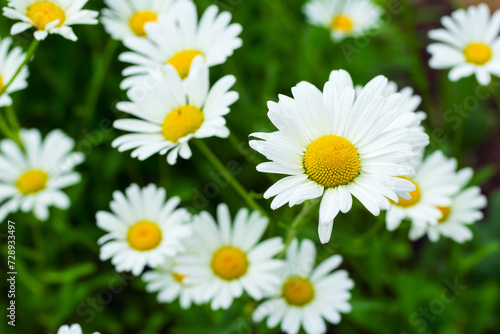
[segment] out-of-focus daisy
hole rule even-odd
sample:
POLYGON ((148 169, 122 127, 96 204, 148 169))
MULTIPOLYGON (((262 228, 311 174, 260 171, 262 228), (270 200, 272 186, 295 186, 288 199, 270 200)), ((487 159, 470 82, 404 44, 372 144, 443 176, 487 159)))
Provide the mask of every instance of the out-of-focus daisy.
MULTIPOLYGON (((425 133, 425 129, 421 126, 421 122, 426 119, 427 116, 425 112, 417 110, 420 105, 422 100, 420 96, 416 95, 411 87, 406 87, 398 91, 398 87, 396 83, 388 80, 386 87, 379 91, 384 97, 388 97, 398 92, 400 96, 399 104, 398 102, 396 108, 399 115, 389 127, 389 128, 393 127, 404 126, 408 128, 411 134, 408 138, 410 140, 410 144, 416 149, 422 151, 429 142, 429 136, 425 133)), ((356 86, 356 92, 358 96, 364 88, 361 86, 356 86)))
MULTIPOLYGON (((79 324, 74 324, 70 326, 68 325, 64 325, 60 327, 57 333, 58 334, 81 334, 83 333, 81 328, 79 324)), ((99 332, 95 332, 92 334, 100 334, 99 332)))
MULTIPOLYGON (((16 47, 11 50, 10 49, 12 42, 12 38, 8 37, 0 40, 0 91, 2 91, 6 85, 10 82, 17 70, 24 61, 25 55, 20 47, 16 47)), ((9 95, 10 93, 21 90, 27 87, 27 78, 29 74, 28 67, 24 66, 12 83, 7 89, 5 93, 0 96, 0 107, 12 105, 12 100, 9 95)))
POLYGON ((198 285, 186 284, 185 279, 187 277, 178 270, 179 262, 173 259, 167 259, 166 263, 153 270, 143 274, 143 279, 147 284, 145 289, 149 292, 158 292, 158 302, 165 303, 170 303, 176 299, 179 299, 180 306, 184 309, 188 309, 192 303, 197 304, 202 304, 202 292, 198 285))
POLYGON ((280 284, 275 287, 274 296, 261 304, 253 313, 253 320, 259 322, 267 317, 267 327, 272 328, 281 323, 281 330, 289 334, 296 334, 302 326, 307 334, 321 334, 327 331, 325 321, 337 325, 341 319, 340 313, 348 313, 352 310, 349 301, 351 297, 349 290, 354 287, 354 283, 349 277, 347 271, 343 270, 333 271, 342 263, 342 257, 338 255, 331 256, 314 268, 316 253, 315 244, 307 238, 301 242, 300 248, 295 238, 288 249, 286 263, 280 284))
POLYGON ((78 40, 71 26, 78 24, 87 24, 91 25, 99 23, 97 20, 98 12, 90 10, 84 10, 82 9, 88 0, 80 0, 76 1, 70 0, 52 0, 48 1, 32 0, 9 0, 8 7, 3 8, 4 15, 9 18, 23 21, 12 25, 11 34, 15 35, 33 27, 37 30, 34 35, 37 40, 42 40, 46 38, 48 34, 58 34, 72 41, 78 40))
POLYGON ((304 12, 309 23, 318 26, 325 27, 331 31, 331 36, 333 40, 338 42, 349 36, 356 37, 362 35, 368 30, 379 26, 379 20, 382 14, 382 10, 370 0, 310 0, 304 7, 304 12))
POLYGON ((141 37, 146 37, 145 25, 152 22, 156 22, 160 16, 171 14, 175 4, 183 0, 105 0, 106 7, 102 11, 101 23, 102 22, 106 30, 114 39, 123 40, 128 37, 136 36, 141 37))
MULTIPOLYGON (((398 194, 409 199, 409 192, 415 190, 415 186, 409 181, 399 177, 409 175, 412 170, 405 162, 417 155, 411 139, 412 134, 403 122, 397 120, 401 117, 398 110, 401 97, 398 93, 384 97, 383 91, 387 86, 387 78, 380 76, 374 79, 363 88, 356 98, 351 76, 346 71, 334 71, 325 86, 323 93, 311 84, 303 82, 292 88, 293 99, 280 94, 278 103, 268 102, 269 118, 279 130, 271 133, 253 133, 254 137, 262 140, 251 140, 249 145, 272 161, 257 165, 258 171, 288 175, 269 188, 264 195, 265 199, 275 196, 270 208, 276 209, 287 203, 291 206, 299 204, 306 200, 322 197, 319 215, 319 235, 321 242, 326 243, 330 238, 334 219, 340 211, 346 214, 351 208, 353 195, 373 214, 378 215, 381 209, 387 209, 391 206, 387 198, 398 202, 398 194)), ((415 114, 405 116, 416 118, 415 114)))
POLYGON ((412 199, 406 199, 400 198, 398 203, 394 203, 388 212, 386 217, 387 229, 391 231, 396 229, 404 219, 410 219, 413 225, 422 228, 429 224, 436 225, 441 216, 441 213, 438 207, 445 207, 451 205, 451 196, 460 189, 460 185, 455 174, 456 172, 457 163, 455 159, 445 157, 441 151, 436 151, 424 160, 417 158, 412 161, 416 172, 414 176, 404 178, 410 181, 415 185, 416 189, 410 193, 412 199))
POLYGON ((229 106, 238 99, 238 93, 229 90, 236 80, 233 76, 226 76, 216 82, 213 87, 209 89, 209 79, 208 68, 201 57, 197 57, 193 63, 193 69, 188 78, 183 82, 173 66, 168 66, 166 70, 167 75, 160 80, 155 88, 145 91, 144 95, 140 95, 133 89, 129 90, 128 95, 132 102, 122 102, 117 105, 118 109, 142 119, 125 119, 115 121, 114 127, 123 130, 133 132, 122 136, 113 141, 112 145, 122 151, 134 149, 131 156, 143 160, 158 152, 162 155, 168 153, 167 158, 168 164, 175 164, 179 155, 185 159, 191 158, 191 151, 188 143, 191 138, 204 138, 214 136, 226 138, 229 134, 229 130, 225 125, 224 115, 230 112, 229 106))
POLYGON ((436 224, 421 225, 413 224, 410 230, 410 239, 415 240, 426 234, 431 241, 435 242, 440 239, 440 235, 453 239, 460 244, 473 238, 472 234, 467 226, 483 218, 483 213, 480 211, 486 206, 487 202, 486 197, 482 195, 479 187, 475 186, 463 189, 469 182, 474 172, 469 168, 463 168, 455 174, 456 179, 455 182, 462 190, 452 196, 451 204, 446 206, 438 206, 441 215, 436 224))
POLYGON ((267 218, 262 217, 259 212, 255 211, 250 214, 247 209, 240 209, 232 226, 229 210, 225 204, 220 204, 217 209, 218 226, 209 212, 202 212, 193 219, 194 238, 190 241, 193 245, 191 251, 195 253, 180 258, 181 264, 178 269, 186 275, 185 284, 199 284, 203 301, 211 301, 212 309, 227 309, 232 303, 234 298, 240 297, 245 290, 254 300, 259 300, 268 295, 279 281, 278 271, 282 265, 282 261, 272 258, 282 250, 284 244, 279 236, 259 242, 268 224, 267 218))
POLYGON ((223 63, 232 55, 234 50, 242 46, 242 41, 238 36, 243 28, 238 24, 230 24, 231 14, 227 12, 218 13, 218 8, 213 5, 209 7, 202 16, 199 22, 195 5, 188 1, 182 1, 176 8, 175 20, 160 17, 156 24, 148 24, 145 28, 149 39, 134 37, 126 39, 123 43, 133 51, 120 54, 120 60, 134 64, 123 71, 123 75, 132 77, 126 78, 121 85, 122 89, 130 88, 138 79, 152 71, 165 69, 165 64, 170 64, 175 68, 182 79, 187 78, 192 62, 196 56, 200 56, 209 67, 223 63))
POLYGON ((100 255, 101 260, 112 258, 112 262, 115 266, 117 271, 131 271, 136 276, 140 274, 146 265, 154 268, 164 263, 168 257, 175 256, 179 252, 184 250, 182 239, 188 237, 191 232, 188 222, 190 217, 185 208, 176 208, 180 202, 179 197, 173 197, 166 202, 166 191, 162 188, 158 188, 153 184, 141 189, 137 184, 133 184, 126 189, 125 194, 119 191, 115 191, 110 206, 112 212, 101 211, 96 214, 97 226, 109 233, 100 238, 98 242, 102 245, 100 255))
POLYGON ((71 152, 75 145, 73 140, 59 130, 52 130, 43 141, 40 132, 36 129, 27 130, 23 129, 20 132, 20 138, 24 146, 24 150, 19 147, 17 143, 9 139, 1 140, 0 145, 0 204, 0 222, 9 214, 19 210, 26 212, 32 211, 39 220, 46 220, 49 216, 49 207, 54 206, 61 209, 67 209, 70 205, 70 201, 67 195, 61 190, 80 181, 80 174, 73 171, 74 167, 84 161, 84 154, 75 152, 71 152))
POLYGON ((474 74, 481 85, 488 85, 491 80, 491 75, 500 76, 500 10, 497 10, 491 17, 489 7, 485 4, 457 10, 449 16, 445 16, 440 20, 445 28, 429 31, 429 37, 439 42, 428 45, 428 51, 432 56, 429 62, 430 67, 436 69, 451 69, 449 76, 450 81, 457 81, 462 78, 470 76, 474 74))

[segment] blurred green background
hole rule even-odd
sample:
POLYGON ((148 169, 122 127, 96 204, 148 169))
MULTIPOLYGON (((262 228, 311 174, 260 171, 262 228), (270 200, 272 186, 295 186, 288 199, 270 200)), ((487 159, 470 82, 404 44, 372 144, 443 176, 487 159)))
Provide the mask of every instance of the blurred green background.
MULTIPOLYGON (((490 200, 484 219, 473 226, 474 240, 461 246, 445 238, 434 244, 425 239, 412 244, 407 238, 409 222, 393 233, 385 231, 384 217, 374 217, 360 207, 336 219, 332 240, 326 245, 320 245, 317 236, 317 216, 312 216, 309 223, 299 231, 299 237, 309 237, 318 243, 319 259, 339 252, 344 258, 343 268, 347 269, 356 283, 352 300, 353 312, 344 316, 340 325, 331 327, 330 333, 500 333, 500 180, 497 173, 500 161, 500 79, 494 80, 489 98, 477 98, 477 83, 472 77, 453 84, 447 80, 447 72, 428 70, 426 47, 429 43, 427 30, 439 27, 439 17, 449 14, 458 4, 447 1, 377 1, 386 11, 383 27, 358 40, 347 39, 340 44, 333 44, 327 31, 307 24, 301 10, 304 1, 221 0, 217 1, 196 1, 200 14, 211 2, 233 14, 233 21, 242 24, 244 45, 226 63, 211 70, 212 83, 225 74, 233 74, 238 78, 234 88, 241 95, 226 118, 232 134, 229 139, 210 139, 206 142, 224 163, 230 163, 234 175, 252 192, 262 206, 269 209, 269 202, 260 197, 276 178, 257 173, 254 166, 264 160, 247 146, 249 133, 274 129, 266 116, 268 100, 276 101, 278 93, 290 95, 290 87, 305 79, 321 88, 332 69, 347 69, 357 84, 363 84, 381 73, 402 86, 412 86, 424 99, 421 109, 429 113, 425 125, 432 139, 428 152, 439 149, 459 160, 460 166, 472 166, 477 171, 472 183, 481 185, 490 200), (456 282, 459 289, 449 289, 456 282)), ((152 182, 166 188, 170 196, 178 195, 193 214, 203 209, 213 213, 218 202, 227 202, 234 213, 245 204, 194 147, 192 159, 169 166, 164 157, 156 155, 143 162, 131 158, 129 152, 121 154, 111 147, 111 141, 121 133, 112 129, 112 121, 125 115, 114 110, 116 102, 127 98, 119 88, 123 66, 116 58, 126 48, 109 39, 102 26, 79 26, 74 29, 80 40, 74 43, 56 35, 43 42, 30 66, 29 88, 14 95, 14 107, 24 128, 37 127, 45 134, 55 128, 60 128, 77 140, 77 149, 86 154, 86 163, 78 168, 83 177, 82 183, 67 190, 74 205, 66 212, 52 208, 50 220, 42 224, 29 215, 15 214, 8 218, 16 222, 17 254, 17 324, 14 330, 6 324, 5 317, 0 323, 0 333, 56 333, 58 326, 68 322, 81 323, 85 333, 161 333, 184 334, 211 333, 280 333, 251 322, 250 313, 256 305, 247 297, 237 300, 229 311, 212 312, 208 306, 193 307, 188 311, 181 310, 177 303, 168 305, 156 303, 156 295, 147 293, 140 278, 117 274, 110 263, 99 261, 97 239, 104 233, 94 225, 97 210, 108 210, 113 190, 124 190, 132 181, 142 186, 152 182)), ((286 231, 277 221, 288 224, 301 208, 285 207, 271 213, 273 219, 267 235, 283 235, 286 231)), ((0 270, 5 278, 7 226, 4 222, 0 227, 0 270)), ((13 22, 3 17, 0 21, 0 36, 6 37, 13 22)), ((29 33, 14 37, 15 43, 26 49, 31 41, 29 33)), ((1 310, 7 308, 6 281, 2 279, 1 310)), ((93 0, 86 7, 98 10, 104 6, 102 1, 93 0)))

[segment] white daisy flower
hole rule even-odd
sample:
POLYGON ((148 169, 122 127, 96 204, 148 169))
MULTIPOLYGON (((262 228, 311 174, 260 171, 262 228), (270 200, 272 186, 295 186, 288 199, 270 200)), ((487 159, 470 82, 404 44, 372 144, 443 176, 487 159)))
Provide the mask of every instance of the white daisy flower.
POLYGON ((234 76, 226 76, 215 83, 213 87, 209 89, 209 77, 208 68, 201 57, 197 57, 193 63, 193 71, 183 83, 175 68, 169 65, 166 70, 166 76, 162 78, 153 89, 146 90, 143 95, 134 89, 128 90, 128 95, 132 102, 121 102, 116 105, 118 109, 141 119, 122 119, 114 122, 114 128, 134 133, 121 136, 112 142, 113 147, 117 147, 120 152, 132 149, 132 157, 143 160, 158 152, 163 155, 168 152, 167 159, 168 163, 172 165, 176 163, 178 155, 185 159, 189 159, 192 154, 188 143, 191 138, 205 138, 214 136, 225 138, 230 134, 223 116, 230 112, 229 106, 238 99, 238 93, 229 90, 236 80, 234 76))
POLYGON ((241 24, 230 24, 231 14, 227 12, 218 13, 218 9, 215 5, 209 6, 198 23, 197 11, 195 5, 187 0, 176 6, 175 20, 160 17, 158 22, 154 24, 148 24, 145 29, 149 38, 130 37, 123 42, 133 52, 126 52, 120 55, 119 60, 134 64, 123 71, 123 76, 131 76, 123 81, 121 85, 122 89, 128 89, 138 80, 152 71, 165 69, 165 64, 173 65, 182 79, 187 77, 192 63, 195 57, 201 55, 203 60, 209 67, 224 63, 228 57, 232 55, 234 50, 242 46, 242 41, 238 36, 242 30, 241 24))
POLYGON ((388 209, 390 205, 388 199, 398 202, 398 195, 409 198, 409 192, 416 189, 410 181, 398 177, 408 175, 413 171, 406 162, 417 155, 415 147, 411 144, 413 135, 405 125, 404 119, 415 115, 401 115, 398 110, 401 100, 399 93, 384 97, 384 90, 387 86, 387 79, 380 75, 367 84, 356 98, 351 76, 346 71, 334 71, 325 86, 323 93, 314 86, 304 81, 292 89, 293 98, 280 95, 278 103, 268 102, 269 118, 279 130, 271 133, 253 133, 254 137, 262 140, 251 140, 249 145, 272 161, 257 165, 257 171, 288 175, 269 188, 264 194, 265 198, 275 197, 271 204, 271 209, 277 209, 287 203, 291 206, 299 204, 306 200, 322 197, 319 215, 319 235, 321 242, 326 243, 330 238, 334 219, 340 211, 346 214, 351 208, 353 195, 373 214, 378 216, 381 209, 388 209))
POLYGON ((48 1, 32 0, 9 0, 8 7, 3 7, 3 15, 9 18, 23 21, 12 25, 11 34, 15 35, 33 27, 37 30, 34 35, 37 40, 44 40, 49 34, 57 34, 76 42, 77 38, 71 27, 72 25, 81 24, 93 25, 98 23, 97 18, 98 12, 90 10, 82 10, 83 7, 89 0, 52 0, 48 1))
POLYGON ((404 177, 415 185, 416 189, 410 193, 412 199, 406 199, 400 198, 397 203, 393 203, 391 208, 387 213, 386 217, 387 229, 391 231, 396 229, 404 219, 410 219, 413 225, 422 228, 430 224, 435 226, 442 215, 438 207, 451 205, 451 196, 460 189, 460 185, 455 174, 457 163, 455 159, 445 157, 441 151, 436 151, 423 161, 419 158, 412 160, 415 170, 415 175, 411 177, 404 177))
POLYGON ((106 30, 114 39, 122 41, 128 37, 136 36, 141 37, 146 37, 145 25, 152 22, 156 22, 160 16, 166 15, 170 15, 176 3, 182 0, 105 0, 106 7, 102 11, 102 15, 101 20, 106 30))
POLYGON ((325 322, 337 324, 341 321, 341 313, 348 313, 352 310, 349 301, 351 295, 349 291, 354 287, 354 283, 349 277, 347 271, 343 270, 332 271, 342 263, 342 257, 338 255, 331 256, 314 268, 316 253, 315 244, 307 239, 303 240, 299 246, 295 238, 287 249, 287 257, 282 280, 275 288, 273 297, 267 300, 257 307, 252 316, 254 321, 259 322, 267 317, 267 326, 271 328, 276 327, 280 322, 282 331, 289 334, 297 334, 301 325, 307 334, 319 334, 328 332, 325 322))
POLYGON ((186 224, 190 218, 186 208, 176 208, 180 202, 179 197, 173 197, 166 202, 166 191, 151 184, 144 188, 139 188, 137 184, 133 184, 126 189, 125 194, 119 191, 115 191, 110 206, 112 212, 100 211, 96 214, 97 226, 109 233, 100 238, 98 242, 102 245, 100 255, 102 261, 112 258, 112 262, 117 271, 130 271, 137 276, 142 272, 145 266, 156 267, 165 263, 168 257, 174 256, 184 250, 182 239, 188 237, 191 233, 190 227, 186 224))
POLYGON ((198 285, 186 284, 185 280, 186 276, 180 272, 178 268, 179 264, 178 260, 168 259, 165 263, 154 270, 144 273, 142 277, 147 284, 145 289, 149 292, 159 292, 157 298, 159 303, 170 303, 177 299, 183 309, 188 309, 193 303, 198 305, 202 303, 201 297, 202 293, 198 285))
MULTIPOLYGON (((61 326, 58 331, 57 334, 81 334, 83 333, 81 328, 79 324, 74 324, 70 326, 66 325, 61 326)), ((99 332, 95 332, 92 334, 100 334, 99 332)))
MULTIPOLYGON (((425 130, 421 124, 421 122, 427 118, 426 112, 421 111, 417 111, 422 101, 420 96, 414 94, 414 90, 410 87, 406 87, 398 91, 398 87, 396 83, 388 80, 386 87, 380 91, 384 98, 399 92, 400 97, 400 101, 397 107, 398 112, 400 116, 395 121, 390 127, 404 126, 408 128, 411 134, 408 139, 411 139, 410 143, 414 148, 423 152, 423 150, 429 143, 429 137, 425 132, 425 130)), ((356 94, 358 97, 364 87, 357 85, 356 88, 356 94)))
POLYGON ((235 298, 240 297, 245 290, 254 300, 259 300, 271 293, 274 285, 280 281, 277 272, 282 266, 282 261, 272 258, 283 249, 283 243, 280 237, 270 238, 258 244, 268 224, 267 218, 261 216, 259 212, 255 211, 250 214, 247 209, 240 209, 232 227, 230 214, 228 208, 225 204, 220 204, 217 209, 218 226, 209 213, 204 211, 193 218, 193 225, 194 237, 191 241, 193 255, 187 255, 180 258, 179 270, 186 275, 186 284, 195 284, 200 286, 201 297, 203 301, 211 301, 211 306, 213 310, 229 308, 235 298))
POLYGON ((441 214, 437 224, 432 224, 422 225, 412 224, 409 235, 411 240, 415 240, 426 234, 430 240, 434 242, 438 241, 441 235, 452 239, 459 243, 462 243, 472 239, 473 235, 467 226, 483 218, 483 214, 480 210, 486 207, 487 201, 486 197, 482 195, 479 187, 474 186, 464 189, 474 174, 471 168, 464 168, 455 173, 455 182, 458 186, 462 190, 452 196, 451 204, 446 206, 437 206, 441 214))
POLYGON ((324 27, 330 30, 332 39, 338 43, 347 37, 357 37, 363 35, 367 30, 378 27, 380 18, 382 14, 382 10, 370 0, 312 0, 305 4, 303 9, 309 23, 317 26, 324 27))
POLYGON ((429 37, 439 42, 428 45, 428 51, 432 56, 429 62, 430 67, 436 69, 452 69, 449 73, 449 79, 454 82, 474 74, 481 85, 488 85, 491 80, 491 75, 500 76, 500 10, 497 10, 491 17, 489 7, 485 4, 457 10, 449 16, 445 16, 440 20, 445 29, 433 30, 429 32, 429 37))
POLYGON ((62 189, 80 182, 80 174, 73 171, 74 167, 84 161, 84 154, 75 152, 71 152, 75 145, 73 140, 59 130, 52 130, 43 141, 39 130, 35 129, 26 130, 22 129, 19 134, 24 150, 16 143, 9 139, 1 140, 0 148, 0 221, 3 221, 8 214, 19 210, 26 212, 32 211, 37 218, 43 221, 48 219, 50 205, 62 209, 68 209, 71 201, 62 189))
MULTIPOLYGON (((25 57, 21 47, 16 47, 11 50, 10 49, 12 42, 12 38, 8 37, 3 39, 0 38, 0 93, 4 88, 12 79, 15 73, 24 61, 25 57)), ((27 87, 27 79, 29 74, 28 67, 24 66, 12 83, 0 97, 0 107, 12 105, 12 100, 9 94, 23 89, 27 87)))

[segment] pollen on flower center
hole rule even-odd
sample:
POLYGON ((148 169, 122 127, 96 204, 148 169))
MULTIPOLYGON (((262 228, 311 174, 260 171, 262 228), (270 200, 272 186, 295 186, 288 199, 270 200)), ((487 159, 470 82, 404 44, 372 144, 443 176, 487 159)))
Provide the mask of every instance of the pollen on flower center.
POLYGON ((450 214, 450 207, 444 207, 438 206, 437 209, 439 209, 442 215, 440 219, 439 218, 438 223, 442 223, 446 221, 448 218, 450 214))
POLYGON ((306 173, 310 179, 327 188, 330 188, 348 184, 358 175, 360 168, 360 162, 357 150, 349 141, 339 136, 333 135, 326 135, 313 141, 306 150, 303 161, 303 165, 306 173))
POLYGON ((184 79, 188 76, 192 62, 196 56, 200 55, 204 56, 202 52, 192 49, 188 49, 190 50, 185 50, 177 53, 168 60, 167 63, 173 66, 176 70, 181 78, 184 79))
POLYGON ((492 52, 491 48, 487 45, 483 43, 471 43, 465 47, 463 52, 467 62, 477 65, 483 65, 489 62, 492 58, 492 52))
POLYGON ((420 201, 421 195, 420 189, 418 185, 415 181, 408 177, 401 176, 400 178, 402 178, 408 180, 413 183, 416 187, 415 191, 410 192, 411 199, 409 200, 404 199, 399 197, 399 202, 394 204, 403 207, 410 207, 416 204, 420 201))
POLYGON ((56 20, 60 20, 56 27, 60 27, 65 22, 66 18, 65 12, 61 9, 58 5, 51 1, 37 1, 28 7, 26 15, 33 23, 35 27, 39 30, 44 30, 46 25, 56 20))
POLYGON ((309 280, 301 277, 290 277, 284 284, 282 288, 282 293, 283 297, 288 304, 295 306, 303 306, 307 304, 313 300, 315 293, 313 286, 309 280))
POLYGON ((133 33, 137 36, 142 37, 147 36, 145 29, 145 25, 148 23, 157 21, 158 17, 157 13, 149 11, 141 11, 137 12, 131 16, 129 22, 129 26, 133 33))
POLYGON ((339 15, 338 15, 333 19, 331 24, 331 28, 335 30, 340 30, 346 33, 351 32, 354 27, 354 23, 348 16, 341 14, 339 15))
POLYGON ((214 254, 211 261, 211 267, 215 275, 223 279, 228 281, 240 278, 245 274, 248 268, 249 263, 246 255, 243 251, 235 247, 229 246, 224 246, 217 250, 214 254))
POLYGON ((175 272, 173 274, 174 279, 179 283, 182 283, 183 281, 186 277, 187 276, 182 274, 175 272))
POLYGON ((136 223, 129 228, 127 235, 127 240, 130 246, 131 247, 139 251, 147 251, 156 248, 160 243, 162 239, 162 232, 159 226, 155 223, 150 221, 145 220, 136 223))
POLYGON ((179 139, 196 132, 201 126, 204 120, 204 115, 202 111, 196 107, 189 105, 185 105, 175 109, 168 114, 165 119, 162 126, 162 133, 165 139, 171 142, 176 143, 179 139))
POLYGON ((33 194, 45 189, 47 181, 48 181, 48 177, 47 173, 41 170, 33 169, 27 171, 21 175, 17 181, 16 185, 19 191, 24 195, 28 195, 33 194))

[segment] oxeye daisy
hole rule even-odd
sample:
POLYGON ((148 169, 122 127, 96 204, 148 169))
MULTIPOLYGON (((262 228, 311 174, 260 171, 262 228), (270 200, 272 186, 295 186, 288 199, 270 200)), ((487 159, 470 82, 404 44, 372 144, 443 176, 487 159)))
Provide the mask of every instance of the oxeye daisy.
POLYGON ((168 153, 167 158, 168 164, 176 164, 178 154, 185 159, 191 158, 191 151, 188 143, 191 138, 204 138, 214 136, 226 138, 229 134, 229 130, 225 125, 224 115, 230 112, 229 106, 238 99, 238 93, 229 90, 236 80, 233 76, 226 76, 216 82, 213 87, 209 89, 209 79, 208 68, 201 57, 197 57, 193 63, 193 70, 183 84, 182 80, 173 66, 167 66, 166 76, 162 77, 155 88, 148 90, 142 95, 134 89, 128 90, 128 95, 131 101, 118 103, 117 108, 141 119, 127 119, 115 121, 114 127, 123 130, 133 132, 122 136, 113 141, 112 145, 122 151, 134 149, 131 156, 143 160, 158 152, 162 155, 168 153))
POLYGON ((192 62, 196 56, 202 56, 203 60, 209 67, 223 63, 232 55, 234 50, 242 46, 242 41, 238 36, 243 28, 238 24, 230 24, 231 14, 227 12, 218 13, 218 8, 213 5, 207 8, 199 22, 195 5, 188 1, 184 1, 176 7, 175 20, 170 18, 160 18, 156 24, 150 24, 145 27, 148 39, 133 37, 127 39, 123 42, 133 52, 126 52, 120 55, 120 60, 134 64, 123 71, 123 76, 133 76, 124 80, 120 86, 124 89, 130 88, 139 77, 143 76, 154 70, 161 70, 165 68, 165 64, 170 64, 176 69, 180 77, 184 79, 188 76, 192 62))
POLYGON ((317 26, 324 27, 330 30, 332 39, 337 42, 341 41, 348 36, 357 37, 364 34, 368 30, 379 26, 379 20, 382 14, 382 10, 370 0, 312 0, 304 5, 304 12, 309 23, 317 26))
MULTIPOLYGON (((411 87, 406 87, 398 91, 398 87, 396 83, 391 81, 388 81, 386 86, 379 90, 379 93, 386 97, 398 93, 400 97, 399 103, 396 103, 396 108, 398 112, 398 116, 388 128, 394 127, 403 126, 408 128, 411 134, 407 139, 414 148, 421 151, 429 144, 429 137, 420 123, 428 117, 424 111, 416 111, 420 105, 422 100, 420 96, 416 95, 411 87)), ((370 82, 366 87, 356 86, 356 95, 359 96, 364 88, 369 88, 370 82)))
POLYGON ((114 39, 123 40, 128 37, 136 36, 139 37, 146 37, 145 25, 152 22, 157 22, 159 16, 170 15, 177 2, 186 0, 105 0, 106 7, 102 11, 102 15, 101 20, 106 30, 114 39))
POLYGON ((481 85, 488 85, 491 80, 491 75, 500 76, 500 10, 497 10, 491 17, 489 7, 485 4, 457 10, 449 16, 445 16, 441 19, 444 29, 431 30, 428 37, 439 42, 428 45, 428 51, 432 56, 429 62, 430 67, 436 69, 452 69, 449 73, 449 80, 456 81, 474 74, 481 85))
POLYGON ((48 34, 58 34, 72 41, 78 40, 71 26, 78 24, 87 24, 91 25, 99 23, 97 20, 98 12, 90 10, 82 10, 83 7, 89 0, 80 0, 76 1, 70 0, 52 0, 48 1, 32 0, 9 0, 8 6, 3 8, 4 15, 9 18, 23 21, 12 25, 11 34, 15 35, 33 27, 37 30, 34 35, 37 40, 42 40, 46 38, 48 34))
POLYGON ((430 224, 422 225, 412 224, 410 231, 410 239, 415 240, 426 234, 430 240, 434 242, 438 241, 441 235, 450 238, 459 243, 472 239, 472 234, 470 230, 467 226, 483 218, 483 213, 480 211, 487 205, 487 200, 485 196, 481 194, 480 188, 476 186, 465 188, 472 178, 473 172, 471 168, 463 168, 455 174, 456 178, 455 182, 461 190, 457 193, 451 196, 451 204, 437 207, 441 214, 437 224, 430 224))
POLYGON ((280 95, 278 103, 269 102, 269 119, 279 130, 271 133, 255 133, 251 135, 261 140, 251 140, 249 145, 272 161, 257 165, 257 171, 287 175, 268 189, 264 194, 265 198, 275 197, 271 204, 271 209, 276 209, 287 203, 291 206, 299 204, 306 200, 322 197, 319 215, 319 235, 321 242, 326 243, 330 238, 334 219, 340 211, 346 214, 351 208, 354 195, 373 215, 379 215, 381 209, 387 209, 391 206, 389 200, 398 201, 398 194, 409 198, 409 192, 415 190, 415 186, 409 181, 399 177, 409 175, 413 170, 405 163, 417 155, 411 133, 404 123, 397 121, 401 116, 398 110, 401 98, 398 93, 384 97, 383 92, 387 85, 387 78, 380 76, 374 79, 363 88, 357 98, 350 75, 344 71, 334 71, 325 85, 323 93, 310 83, 302 82, 292 89, 293 98, 280 95))
POLYGON ((137 276, 142 272, 145 266, 154 268, 164 263, 168 258, 176 255, 183 250, 182 239, 188 237, 191 232, 188 222, 190 217, 186 209, 177 207, 181 200, 176 196, 166 201, 166 191, 162 188, 158 188, 153 184, 141 189, 137 184, 133 184, 126 189, 125 194, 119 191, 114 191, 113 198, 110 204, 111 212, 101 211, 96 214, 97 226, 109 233, 100 238, 98 242, 102 245, 100 255, 101 260, 106 260, 110 258, 117 271, 130 271, 137 276))
POLYGON ((18 210, 25 212, 32 211, 39 220, 46 220, 49 216, 49 207, 54 206, 61 209, 67 209, 70 205, 70 201, 67 195, 60 190, 80 182, 80 174, 73 171, 74 167, 84 161, 83 153, 71 152, 75 144, 73 140, 59 130, 52 130, 43 141, 40 132, 35 129, 26 130, 22 129, 20 133, 20 139, 24 147, 24 150, 13 141, 9 139, 1 140, 0 145, 0 204, 0 222, 9 214, 18 210))
POLYGON ((149 292, 158 292, 157 301, 163 303, 170 303, 176 299, 179 299, 180 306, 184 309, 188 309, 192 304, 201 304, 202 302, 201 298, 202 292, 198 285, 186 284, 185 277, 187 276, 178 270, 179 262, 173 259, 168 259, 165 263, 154 270, 144 273, 142 277, 147 284, 145 289, 149 292))
POLYGON ((209 213, 204 211, 193 218, 193 225, 194 237, 191 241, 193 254, 180 257, 179 271, 186 275, 185 284, 196 284, 200 286, 201 298, 205 301, 211 301, 211 308, 215 310, 220 308, 227 309, 232 303, 234 298, 240 297, 245 290, 254 300, 260 300, 271 292, 273 286, 280 280, 277 271, 282 265, 282 261, 272 258, 282 250, 284 244, 279 236, 259 242, 268 224, 268 220, 255 211, 250 214, 247 209, 239 209, 232 227, 229 210, 225 204, 220 204, 217 209, 217 217, 218 225, 209 213))
MULTIPOLYGON (((64 325, 60 327, 57 333, 58 334, 81 334, 83 333, 80 325, 78 324, 72 324, 71 326, 67 325, 64 325)), ((92 334, 100 334, 99 332, 95 332, 92 334)))
POLYGON ((348 313, 352 310, 349 301, 351 297, 349 290, 354 287, 354 283, 345 270, 334 270, 342 263, 342 257, 338 255, 331 256, 314 268, 316 250, 313 242, 307 239, 303 240, 300 245, 294 238, 287 251, 286 264, 282 271, 282 278, 280 282, 275 288, 274 295, 257 307, 253 314, 253 320, 259 322, 267 317, 267 326, 271 328, 276 327, 280 322, 282 331, 289 334, 296 334, 302 326, 307 334, 318 334, 327 332, 326 322, 338 325, 341 319, 340 313, 348 313))
POLYGON ((459 190, 460 185, 455 174, 457 164, 456 159, 446 158, 441 151, 437 151, 432 154, 422 161, 420 157, 412 161, 416 173, 412 177, 407 176, 403 177, 414 184, 416 189, 410 193, 411 199, 399 198, 398 202, 393 204, 386 217, 387 229, 391 231, 396 229, 404 219, 409 219, 414 226, 422 228, 428 225, 436 225, 441 216, 441 212, 437 207, 447 207, 452 204, 450 196, 459 190))
MULTIPOLYGON (((25 55, 20 47, 16 47, 11 50, 10 49, 12 42, 12 38, 8 37, 3 39, 0 38, 0 92, 2 92, 14 76, 15 73, 24 61, 25 55)), ((23 89, 27 87, 27 79, 29 74, 28 67, 24 66, 12 83, 0 97, 0 107, 12 105, 12 100, 9 94, 23 89)))

